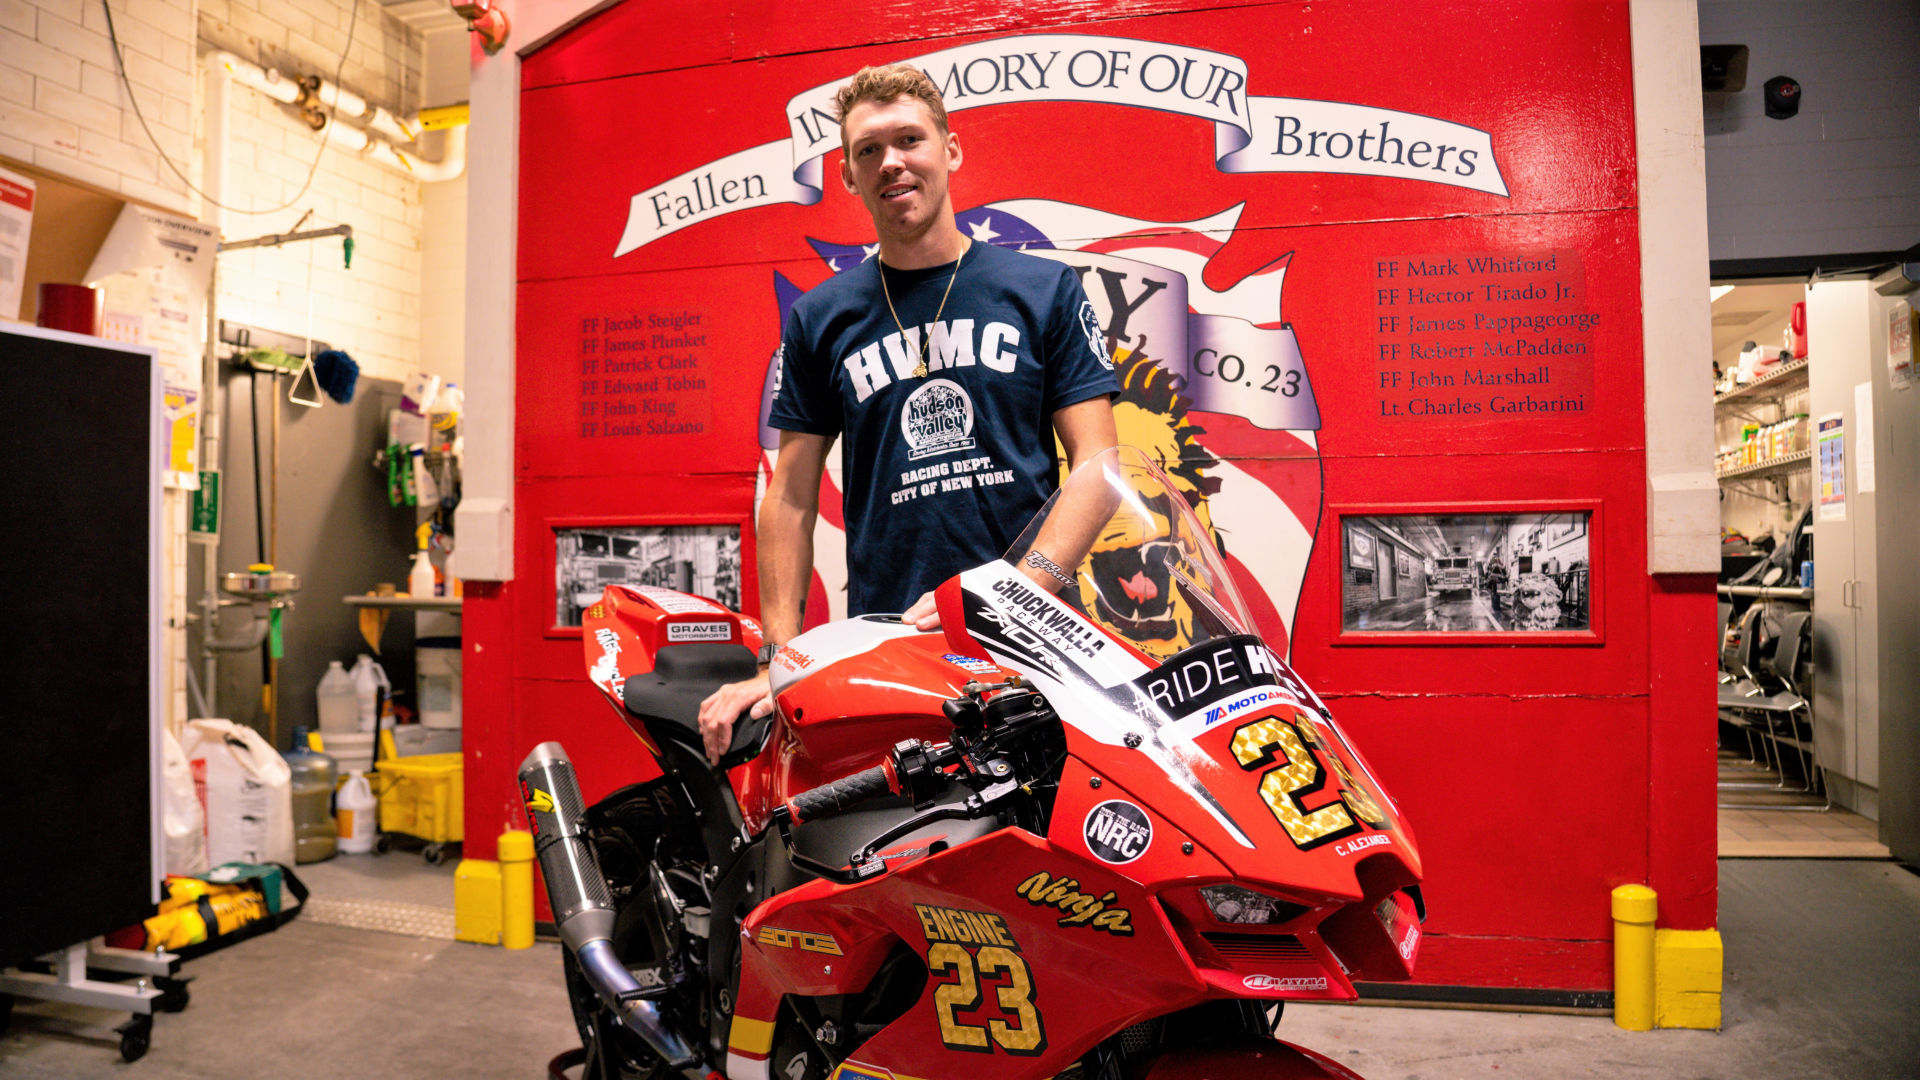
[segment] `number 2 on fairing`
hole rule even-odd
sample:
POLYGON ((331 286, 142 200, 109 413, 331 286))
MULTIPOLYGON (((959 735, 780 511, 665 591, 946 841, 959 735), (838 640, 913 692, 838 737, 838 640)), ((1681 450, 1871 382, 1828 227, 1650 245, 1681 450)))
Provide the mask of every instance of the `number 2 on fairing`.
POLYGON ((1349 773, 1330 749, 1323 748, 1347 788, 1340 799, 1310 812, 1299 801, 1324 787, 1325 776, 1308 747, 1320 743, 1284 718, 1268 717, 1242 726, 1234 732, 1231 743, 1236 760, 1247 771, 1267 767, 1260 777, 1259 793, 1293 842, 1303 850, 1362 830, 1357 818, 1379 828, 1386 821, 1369 795, 1349 778, 1349 773))
POLYGON ((985 946, 974 955, 958 944, 940 943, 930 946, 926 962, 934 977, 951 973, 957 980, 935 988, 935 1008, 942 1042, 950 1049, 991 1053, 989 1039, 1009 1053, 1024 1056, 1037 1055, 1046 1049, 1042 1019, 1032 1002, 1033 990, 1030 970, 1024 958, 1012 950, 997 946, 985 946), (996 979, 1004 974, 1005 983, 995 989, 999 1008, 1018 1022, 1011 1024, 1003 1019, 989 1019, 983 1024, 965 1022, 959 1014, 971 1012, 979 1003, 981 978, 996 979))

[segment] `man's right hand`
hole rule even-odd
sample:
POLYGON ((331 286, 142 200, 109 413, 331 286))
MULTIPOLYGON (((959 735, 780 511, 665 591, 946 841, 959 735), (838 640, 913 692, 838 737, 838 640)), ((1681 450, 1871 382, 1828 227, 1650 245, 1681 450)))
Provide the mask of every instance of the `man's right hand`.
POLYGON ((767 716, 774 708, 768 672, 763 671, 754 678, 724 685, 702 701, 698 714, 698 726, 709 763, 716 766, 731 744, 735 722, 744 710, 756 719, 767 716))

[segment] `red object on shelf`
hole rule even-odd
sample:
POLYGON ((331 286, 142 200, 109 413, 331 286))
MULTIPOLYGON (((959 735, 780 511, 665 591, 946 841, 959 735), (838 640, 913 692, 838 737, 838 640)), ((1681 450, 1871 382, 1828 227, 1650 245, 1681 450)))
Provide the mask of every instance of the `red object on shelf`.
POLYGON ((84 285, 57 283, 43 283, 39 286, 37 326, 93 336, 98 336, 102 317, 103 295, 99 290, 84 285))
POLYGON ((1806 303, 1802 301, 1794 304, 1791 310, 1790 321, 1790 330, 1792 337, 1792 358, 1803 359, 1808 355, 1807 318, 1806 303))

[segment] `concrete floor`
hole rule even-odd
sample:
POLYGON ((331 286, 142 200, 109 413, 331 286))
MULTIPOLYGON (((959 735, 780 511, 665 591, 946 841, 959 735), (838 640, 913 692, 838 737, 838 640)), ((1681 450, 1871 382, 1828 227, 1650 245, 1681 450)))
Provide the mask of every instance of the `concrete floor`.
MULTIPOLYGON (((1724 1031, 1623 1033, 1607 1018, 1380 1007, 1292 1006, 1281 1028, 1284 1037, 1336 1057, 1370 1080, 1446 1080, 1488 1077, 1695 1080, 1900 1080, 1920 1073, 1920 878, 1887 861, 1727 859, 1721 863, 1722 929, 1728 950, 1724 1031)), ((546 1060, 575 1042, 561 983, 557 945, 519 952, 297 921, 277 932, 192 963, 194 1003, 182 1014, 158 1017, 151 1053, 131 1067, 119 1062, 109 1027, 121 1018, 90 1010, 22 1003, 0 1045, 0 1076, 20 1080, 138 1077, 142 1080, 362 1076, 459 1077, 463 1080, 543 1080, 546 1060)), ((396 863, 342 863, 334 871, 362 881, 407 870, 396 863)))

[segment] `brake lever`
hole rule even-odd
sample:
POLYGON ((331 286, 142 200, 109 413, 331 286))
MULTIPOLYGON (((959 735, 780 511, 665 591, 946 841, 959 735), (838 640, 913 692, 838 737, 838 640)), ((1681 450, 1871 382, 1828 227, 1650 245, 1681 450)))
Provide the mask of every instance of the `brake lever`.
POLYGON ((936 822, 946 820, 969 820, 983 816, 986 811, 1019 789, 1019 784, 1011 779, 987 787, 977 794, 970 794, 963 802, 933 808, 916 814, 881 832, 849 856, 849 866, 844 870, 801 853, 794 842, 791 831, 791 816, 784 805, 774 809, 772 821, 787 848, 789 862, 795 867, 838 884, 855 884, 885 873, 887 869, 885 861, 875 857, 880 848, 893 840, 936 822))
MULTIPOLYGON (((874 837, 860 850, 851 856, 850 865, 857 872, 874 857, 883 845, 935 822, 945 820, 970 820, 983 816, 988 808, 1001 801, 1019 789, 1019 784, 1011 779, 987 786, 976 794, 970 794, 961 804, 936 807, 916 814, 898 823, 874 837)), ((868 876, 878 871, 866 870, 868 876)))

